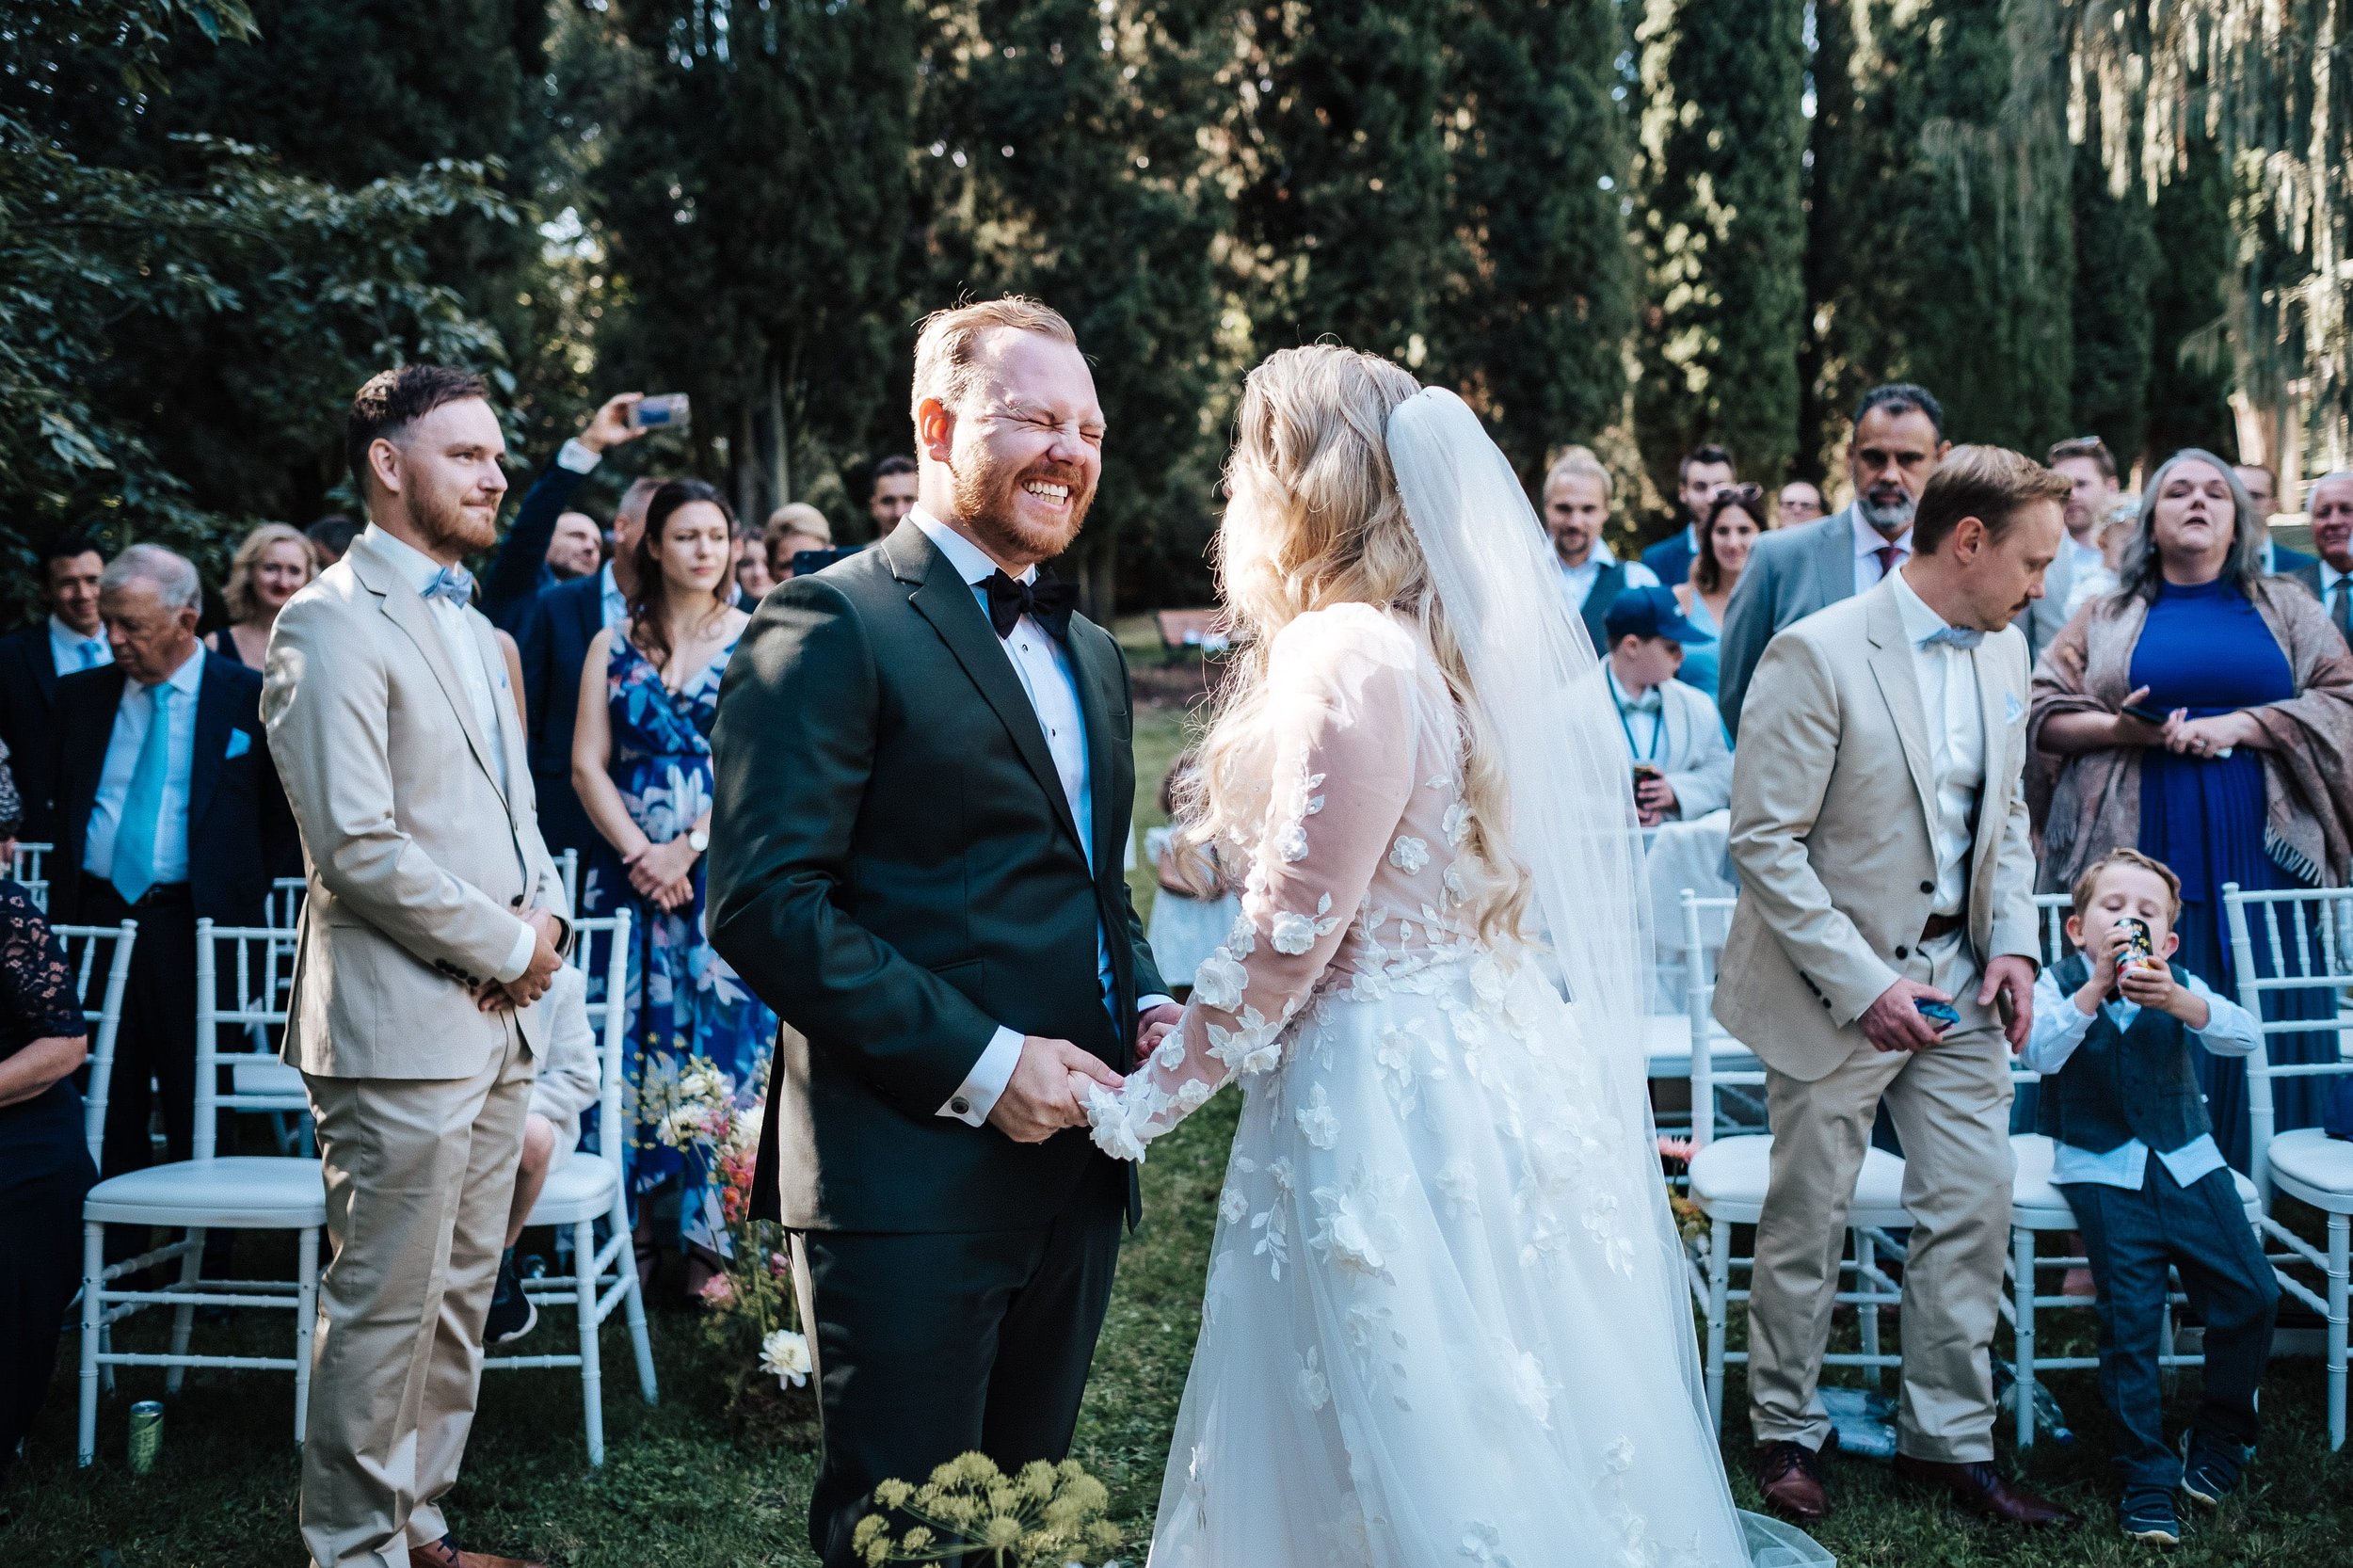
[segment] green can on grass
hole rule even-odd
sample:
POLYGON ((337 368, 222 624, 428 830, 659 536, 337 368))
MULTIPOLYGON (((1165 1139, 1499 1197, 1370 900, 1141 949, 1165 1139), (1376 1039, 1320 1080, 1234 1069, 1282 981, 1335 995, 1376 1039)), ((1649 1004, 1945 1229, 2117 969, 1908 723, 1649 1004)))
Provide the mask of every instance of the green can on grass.
POLYGON ((160 1400, 143 1400, 133 1404, 130 1413, 129 1442, 129 1463, 133 1473, 144 1475, 152 1471, 159 1453, 163 1435, 164 1407, 160 1400))

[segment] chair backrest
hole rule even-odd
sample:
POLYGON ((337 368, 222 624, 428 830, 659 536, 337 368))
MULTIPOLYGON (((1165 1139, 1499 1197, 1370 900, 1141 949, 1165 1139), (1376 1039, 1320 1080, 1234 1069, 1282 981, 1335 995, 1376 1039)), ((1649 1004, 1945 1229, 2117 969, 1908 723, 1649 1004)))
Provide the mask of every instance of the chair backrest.
POLYGON ((1746 1072, 1718 1075, 1713 1060, 1720 1044, 1731 1040, 1714 1021, 1711 1001, 1716 984, 1715 958, 1719 951, 1705 939, 1711 915, 1728 919, 1738 900, 1733 897, 1704 897, 1687 888, 1680 897, 1685 950, 1686 1004, 1689 1022, 1691 1121, 1693 1148, 1703 1147, 1714 1137, 1715 1090, 1720 1083, 1762 1083, 1762 1074, 1746 1072))
POLYGON ((560 877, 566 892, 568 908, 577 912, 580 906, 578 887, 579 853, 573 849, 567 849, 555 856, 560 877))
POLYGON ((2341 998, 2353 984, 2353 945, 2345 937, 2353 929, 2353 888, 2242 890, 2233 882, 2224 886, 2224 903, 2240 1004, 2257 1019, 2259 1048, 2247 1061, 2252 1176, 2267 1206, 2271 1193, 2267 1148, 2277 1129, 2273 1079, 2353 1073, 2343 1053, 2353 1021, 2341 998), (2265 1018, 2265 996, 2313 990, 2326 991, 2335 1000, 2333 1018, 2265 1018), (2325 1061, 2274 1064, 2269 1042, 2277 1035, 2322 1032, 2335 1036, 2336 1051, 2325 1061))
POLYGON ((307 892, 307 878, 296 876, 274 878, 265 900, 264 923, 268 926, 291 931, 297 927, 299 916, 307 892))
POLYGON ((47 842, 19 840, 15 844, 10 866, 10 879, 28 885, 39 881, 46 888, 45 858, 54 846, 47 842))
POLYGON ((129 970, 137 930, 136 920, 125 920, 116 926, 54 925, 50 928, 63 945, 76 997, 82 1000, 85 1021, 90 1025, 89 1071, 85 1099, 86 1140, 93 1165, 100 1161, 114 1059, 129 970), (105 979, 97 1007, 90 1008, 91 980, 110 944, 104 962, 105 979))
POLYGON ((622 1173, 621 1101, 630 943, 631 911, 624 905, 609 916, 574 920, 576 939, 568 962, 591 978, 601 968, 604 982, 600 996, 590 986, 586 1012, 600 1040, 599 1156, 618 1175, 622 1173), (595 950, 600 937, 604 942, 600 965, 595 950))
POLYGON ((270 1046, 270 1032, 285 1026, 296 945, 292 931, 275 926, 233 927, 200 919, 197 931, 197 1047, 193 1158, 201 1160, 215 1157, 217 1111, 299 1112, 308 1108, 297 1080, 286 1083, 279 1058, 270 1046), (224 1067, 232 1072, 232 1089, 222 1093, 219 1077, 224 1067), (240 1081, 237 1068, 263 1069, 240 1081), (224 1048, 224 1031, 239 1047, 224 1048))
POLYGON ((2069 891, 2033 894, 2033 902, 2040 917, 2042 964, 2046 968, 2061 962, 2074 951, 2065 933, 2066 921, 2073 912, 2073 895, 2069 891))

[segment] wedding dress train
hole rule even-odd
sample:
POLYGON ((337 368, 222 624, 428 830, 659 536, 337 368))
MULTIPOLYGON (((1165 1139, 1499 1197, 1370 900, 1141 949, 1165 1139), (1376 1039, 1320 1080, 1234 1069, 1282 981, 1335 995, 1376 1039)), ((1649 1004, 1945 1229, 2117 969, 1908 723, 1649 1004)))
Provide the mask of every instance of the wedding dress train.
POLYGON ((1347 603, 1300 616, 1274 640, 1266 713, 1273 797, 1234 933, 1200 968, 1183 1023, 1117 1096, 1096 1089, 1090 1109, 1098 1144, 1130 1160, 1233 1076, 1246 1096, 1222 1193, 1196 1352, 1176 1425, 1151 1550, 1155 1568, 1686 1568, 1828 1563, 1805 1536, 1733 1509, 1718 1448, 1689 1379, 1694 1332, 1680 1263, 1665 1240, 1639 1054, 1591 1042, 1528 946, 1481 937, 1466 914, 1496 872, 1470 851, 1460 730, 1447 683, 1419 629, 1403 616, 1347 603))

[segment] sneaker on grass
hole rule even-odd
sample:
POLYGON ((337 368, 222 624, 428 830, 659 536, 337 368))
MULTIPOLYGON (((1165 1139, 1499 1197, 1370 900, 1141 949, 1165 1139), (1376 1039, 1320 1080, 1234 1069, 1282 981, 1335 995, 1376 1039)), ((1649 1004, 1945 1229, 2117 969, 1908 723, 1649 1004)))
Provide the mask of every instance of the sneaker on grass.
POLYGON ((2224 1436, 2194 1429, 2183 1437, 2185 1461, 2181 1490, 2200 1504, 2214 1507, 2237 1489, 2243 1470, 2254 1450, 2224 1436))
POLYGON ((522 1337, 536 1325, 536 1309, 526 1294, 516 1267, 513 1251, 509 1249, 502 1256, 493 1297, 487 1315, 485 1326, 485 1346, 497 1347, 522 1337))
POLYGON ((2170 1494, 2159 1488, 2140 1487, 2128 1492, 2120 1509, 2121 1528, 2128 1537, 2149 1544, 2172 1545, 2180 1544, 2180 1525, 2170 1494))

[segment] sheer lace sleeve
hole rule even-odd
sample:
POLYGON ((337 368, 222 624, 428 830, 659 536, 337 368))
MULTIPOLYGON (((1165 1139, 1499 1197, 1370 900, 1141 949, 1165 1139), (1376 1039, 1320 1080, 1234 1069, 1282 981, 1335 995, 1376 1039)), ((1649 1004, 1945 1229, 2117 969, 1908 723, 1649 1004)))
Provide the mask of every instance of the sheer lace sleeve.
POLYGON ((11 1055, 37 1039, 82 1036, 87 1029, 62 947, 24 888, 14 882, 0 881, 0 1059, 11 1055))
POLYGON ((1271 799, 1242 895, 1241 916, 1225 943, 1200 965, 1182 1021, 1116 1096, 1096 1086, 1087 1098, 1095 1143, 1117 1159, 1142 1160, 1144 1144, 1174 1127, 1237 1073, 1263 1073, 1279 1062, 1281 1037, 1331 962, 1391 842, 1414 787, 1416 648, 1410 634, 1368 605, 1346 605, 1303 616, 1281 632, 1271 656, 1269 704, 1261 719, 1271 739, 1271 799))

